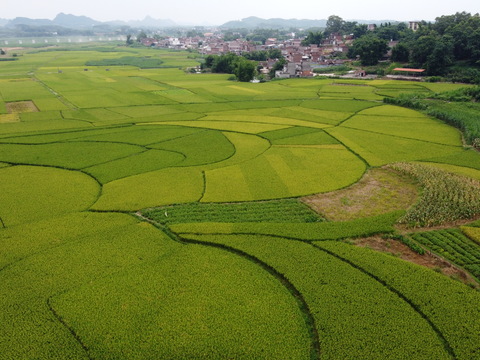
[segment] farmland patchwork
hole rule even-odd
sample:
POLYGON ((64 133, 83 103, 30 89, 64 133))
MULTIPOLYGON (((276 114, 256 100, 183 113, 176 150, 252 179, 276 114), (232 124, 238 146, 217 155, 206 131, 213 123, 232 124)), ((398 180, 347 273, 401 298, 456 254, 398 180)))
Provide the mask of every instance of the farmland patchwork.
MULTIPOLYGON (((294 79, 254 84, 227 81, 228 75, 188 73, 178 69, 199 64, 188 53, 117 47, 105 51, 105 47, 63 51, 27 52, 18 61, 0 66, 0 340, 1 359, 145 359, 149 358, 268 359, 480 359, 480 292, 436 272, 372 250, 351 246, 345 239, 395 233, 398 222, 419 226, 480 216, 480 154, 463 146, 461 132, 419 112, 382 103, 383 96, 392 97, 406 91, 441 92, 443 84, 397 83, 390 81, 339 82, 331 79, 294 79), (381 206, 373 201, 371 211, 352 211, 364 215, 335 221, 311 209, 302 197, 349 188, 375 167, 388 165, 386 178, 410 176, 422 191, 414 207, 381 206)), ((474 222, 456 230, 408 233, 409 239, 455 263, 480 281, 480 234, 474 222)), ((400 195, 391 190, 382 199, 400 195)), ((350 202, 340 195, 337 201, 350 202)))

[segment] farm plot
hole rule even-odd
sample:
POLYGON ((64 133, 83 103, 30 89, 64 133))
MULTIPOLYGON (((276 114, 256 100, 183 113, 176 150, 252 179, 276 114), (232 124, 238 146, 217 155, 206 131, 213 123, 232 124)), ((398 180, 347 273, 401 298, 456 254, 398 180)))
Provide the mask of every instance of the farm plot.
POLYGON ((352 113, 337 111, 332 111, 316 109, 311 109, 299 106, 293 106, 291 107, 285 107, 271 112, 271 115, 302 120, 309 121, 322 124, 331 125, 336 125, 349 117, 354 114, 352 113))
POLYGON ((328 125, 300 120, 295 119, 278 117, 270 116, 261 116, 252 114, 244 115, 240 112, 235 112, 223 112, 215 113, 215 115, 208 115, 201 120, 204 121, 245 122, 252 122, 260 124, 270 124, 290 126, 300 126, 318 128, 323 128, 328 127, 328 125))
POLYGON ((324 220, 307 206, 295 199, 286 199, 284 200, 238 203, 196 203, 181 205, 166 206, 142 211, 142 214, 158 223, 163 224, 219 222, 231 223, 257 222, 287 222, 285 223, 297 222, 301 223, 308 222, 320 222, 324 220))
POLYGON ((227 159, 233 155, 235 151, 234 145, 219 131, 205 130, 206 131, 197 132, 193 134, 171 140, 169 140, 156 144, 150 145, 151 148, 167 150, 167 151, 176 152, 184 155, 185 160, 180 166, 190 166, 215 163, 227 159))
POLYGON ((329 191, 349 185, 359 179, 365 170, 365 164, 345 149, 321 149, 307 146, 303 147, 274 147, 255 159, 242 164, 206 172, 206 190, 202 202, 247 201, 297 196, 304 194, 329 191), (235 193, 230 192, 232 187, 236 189, 235 193), (338 171, 339 167, 343 171, 338 171))
POLYGON ((293 137, 301 136, 303 135, 321 132, 321 130, 313 128, 305 127, 292 127, 289 128, 273 131, 262 133, 258 135, 262 136, 262 137, 267 139, 271 142, 277 141, 288 138, 293 137))
POLYGON ((469 226, 465 226, 461 227, 462 232, 479 245, 480 245, 480 229, 479 227, 469 226))
POLYGON ((277 145, 315 145, 320 147, 323 146, 327 147, 330 146, 334 149, 337 145, 339 149, 342 148, 338 141, 326 133, 322 131, 316 131, 294 136, 283 137, 281 138, 272 140, 272 144, 277 145))
POLYGON ((239 359, 261 358, 268 354, 269 359, 283 359, 288 358, 307 359, 309 354, 309 339, 302 315, 294 299, 281 283, 258 266, 245 259, 217 249, 189 245, 147 264, 86 285, 52 299, 52 306, 65 322, 72 326, 93 357, 141 359, 150 358, 201 358, 220 359, 227 357, 239 359))
POLYGON ((441 157, 434 157, 427 160, 433 162, 452 165, 480 170, 480 157, 477 151, 473 150, 474 149, 470 149, 464 151, 445 156, 441 157))
POLYGON ((324 130, 336 138, 350 149, 361 156, 372 166, 379 166, 398 161, 409 161, 426 159, 441 155, 443 156, 455 154, 463 150, 462 146, 456 146, 439 144, 401 137, 348 128, 346 127, 337 127, 324 130))
POLYGON ((437 120, 434 120, 420 114, 418 114, 414 117, 396 116, 392 116, 393 111, 389 116, 375 115, 365 115, 361 112, 342 123, 342 127, 352 128, 384 134, 441 144, 457 146, 461 146, 461 135, 459 131, 437 120))
POLYGON ((143 208, 178 203, 186 203, 198 201, 202 197, 204 186, 204 179, 201 170, 194 168, 184 167, 186 168, 168 168, 128 177, 110 182, 103 186, 103 191, 101 197, 91 208, 95 210, 110 211, 108 210, 131 211, 143 208))
MULTIPOLYGON (((76 50, 27 53, 13 67, 15 75, 0 68, 0 113, 7 113, 5 102, 33 101, 41 111, 21 114, 17 123, 0 123, 0 288, 0 357, 7 359, 152 358, 192 358, 345 359, 354 358, 471 359, 479 357, 479 295, 474 290, 434 272, 346 244, 352 238, 394 234, 396 224, 407 214, 405 202, 387 208, 368 202, 377 212, 360 212, 338 221, 327 221, 294 197, 341 189, 357 182, 369 167, 401 160, 423 160, 473 173, 480 171, 477 152, 464 150, 457 133, 416 112, 380 103, 377 91, 396 92, 419 87, 417 83, 370 82, 299 79, 253 84, 227 81, 228 74, 188 74, 177 67, 197 65, 189 53, 107 46, 98 49, 89 45, 76 50), (139 69, 133 66, 85 67, 85 62, 126 57, 159 59, 171 69, 139 69)), ((480 237, 474 223, 461 230, 474 240, 480 237)), ((396 199, 388 194, 382 200, 396 199)))
MULTIPOLYGON (((307 302, 319 340, 318 350, 323 358, 394 358, 409 357, 446 359, 451 358, 441 340, 425 319, 407 302, 386 286, 353 266, 330 254, 308 244, 262 236, 242 235, 182 235, 183 238, 195 241, 221 244, 247 253, 274 268, 291 282, 307 302)), ((471 312, 475 302, 468 303, 471 312)), ((433 300, 434 294, 429 293, 433 300)))
POLYGON ((181 165, 185 158, 183 154, 175 152, 159 150, 147 150, 147 151, 120 159, 111 161, 90 167, 84 168, 84 172, 90 174, 103 184, 119 179, 160 169, 181 165))
POLYGON ((428 232, 416 233, 410 234, 411 239, 412 238, 432 251, 460 266, 464 268, 474 276, 480 280, 480 245, 476 243, 464 235, 461 230, 455 229, 447 229, 428 232))
POLYGON ((201 129, 176 126, 153 126, 149 127, 135 126, 124 126, 126 127, 112 128, 107 128, 103 130, 92 130, 87 132, 83 132, 81 140, 83 141, 102 142, 111 142, 128 144, 144 146, 156 144, 166 141, 189 136, 203 131, 201 129))
POLYGON ((478 343, 478 335, 480 331, 480 324, 476 320, 480 315, 480 294, 472 290, 459 282, 454 281, 431 270, 408 263, 388 255, 374 252, 364 248, 355 248, 346 244, 327 242, 323 242, 317 245, 338 255, 362 268, 402 294, 431 321, 451 348, 450 356, 460 359, 469 359, 478 357, 479 352, 478 343))
POLYGON ((375 93, 373 87, 365 85, 358 85, 336 84, 322 86, 320 94, 320 98, 335 98, 346 99, 369 100, 382 100, 383 98, 375 93))
POLYGON ((261 137, 253 135, 233 132, 223 132, 224 136, 235 146, 235 153, 230 157, 220 162, 201 166, 202 170, 207 170, 225 167, 232 165, 240 164, 255 158, 269 149, 271 145, 268 141, 261 137))
POLYGON ((60 131, 68 129, 80 129, 91 128, 91 125, 81 121, 61 120, 57 120, 61 117, 53 116, 56 118, 49 120, 43 121, 18 122, 2 124, 2 131, 0 137, 6 137, 14 135, 25 134, 29 134, 41 132, 51 132, 60 131))
POLYGON ((51 93, 37 81, 35 81, 32 79, 19 79, 6 82, 0 82, 0 91, 3 101, 8 102, 31 101, 40 98, 51 98, 55 99, 55 96, 51 93))
POLYGON ((99 184, 92 178, 84 174, 76 172, 52 168, 25 166, 14 166, 0 169, 0 191, 2 198, 0 205, 0 217, 5 227, 30 222, 35 220, 57 216, 64 213, 88 209, 97 199, 100 189, 99 184))
POLYGON ((102 142, 74 142, 60 143, 28 145, 14 144, 4 144, 0 145, 0 160, 5 162, 19 164, 29 164, 55 166, 70 169, 79 169, 106 162, 125 157, 144 151, 144 148, 134 145, 102 142))
POLYGON ((420 200, 412 207, 408 209, 407 214, 399 221, 414 226, 431 226, 461 220, 467 220, 475 217, 480 214, 480 182, 467 177, 459 176, 439 169, 418 164, 399 163, 390 165, 391 168, 411 176, 416 179, 422 188, 420 200))
POLYGON ((252 122, 228 121, 228 122, 220 120, 206 121, 202 120, 192 121, 166 121, 161 123, 157 123, 153 122, 151 124, 157 125, 161 124, 185 126, 228 131, 251 134, 256 134, 268 131, 282 129, 290 127, 289 125, 283 125, 259 123, 252 122))
POLYGON ((447 172, 448 172, 459 175, 478 180, 480 180, 480 170, 473 169, 469 167, 458 166, 454 165, 440 163, 424 161, 422 161, 417 163, 422 164, 423 164, 441 169, 447 172))
POLYGON ((285 238, 301 240, 335 240, 358 237, 363 237, 381 233, 389 233, 394 231, 394 225, 397 219, 402 215, 402 211, 395 212, 343 222, 326 222, 304 223, 291 222, 291 223, 280 222, 274 223, 267 222, 263 223, 258 222, 242 223, 227 223, 219 222, 191 223, 175 224, 171 225, 171 229, 177 233, 182 234, 187 234, 191 233, 196 234, 255 234, 272 236, 276 238, 285 238))
MULTIPOLYGON (((51 224, 54 228, 43 223, 44 227, 49 231, 51 245, 37 252, 33 252, 4 268, 0 273, 2 286, 0 290, 0 318, 3 325, 0 330, 0 346, 4 359, 33 358, 49 359, 68 358, 86 358, 85 350, 69 330, 69 324, 62 322, 52 305, 51 298, 70 289, 74 289, 95 279, 99 279, 162 257, 178 247, 154 228, 143 224, 132 223, 131 217, 123 215, 95 214, 95 218, 103 218, 105 222, 95 221, 89 223, 93 216, 78 215, 80 221, 59 223, 55 221, 51 224), (108 227, 111 220, 116 227, 108 227), (59 229, 64 227, 65 231, 60 233, 59 229)), ((21 233, 16 233, 17 227, 6 233, 22 243, 29 242, 36 244, 36 239, 45 237, 41 227, 31 226, 31 235, 22 239, 21 233)))

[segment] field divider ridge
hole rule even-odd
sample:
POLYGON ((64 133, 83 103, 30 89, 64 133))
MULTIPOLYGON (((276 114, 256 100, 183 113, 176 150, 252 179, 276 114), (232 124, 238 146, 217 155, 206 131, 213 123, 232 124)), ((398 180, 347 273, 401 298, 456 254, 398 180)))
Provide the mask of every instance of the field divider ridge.
POLYGON ((222 244, 195 240, 185 238, 169 229, 170 228, 144 216, 140 211, 132 214, 139 219, 148 222, 164 233, 174 241, 186 245, 191 244, 216 248, 225 251, 229 252, 246 259, 259 266, 280 282, 294 298, 298 305, 300 311, 303 315, 307 332, 308 331, 311 340, 310 351, 310 360, 320 360, 321 356, 320 341, 314 317, 306 300, 303 295, 286 276, 278 271, 270 265, 256 257, 241 250, 222 244))
POLYGON ((46 303, 49 310, 58 321, 64 328, 68 330, 68 331, 83 350, 85 354, 89 360, 94 360, 94 358, 90 355, 90 351, 88 347, 83 342, 79 335, 75 332, 75 330, 68 325, 65 321, 56 311, 53 307, 51 303, 51 297, 46 300, 46 303))

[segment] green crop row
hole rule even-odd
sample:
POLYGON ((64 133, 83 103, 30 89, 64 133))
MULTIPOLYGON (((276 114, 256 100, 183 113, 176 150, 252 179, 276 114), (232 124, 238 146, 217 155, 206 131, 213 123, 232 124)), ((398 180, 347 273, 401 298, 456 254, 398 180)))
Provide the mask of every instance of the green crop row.
POLYGON ((151 148, 176 152, 183 154, 185 157, 185 161, 180 165, 185 166, 191 166, 207 164, 218 162, 230 158, 235 152, 235 147, 220 131, 207 130, 205 131, 196 133, 175 139, 162 142, 158 144, 150 145, 151 148))
MULTIPOLYGON (((265 236, 241 235, 182 235, 183 239, 204 243, 213 243, 243 251, 269 265, 288 279, 304 297, 314 321, 319 340, 320 358, 333 359, 362 358, 366 359, 389 358, 448 359, 449 357, 440 340, 424 319, 406 302, 380 282, 340 259, 307 243, 293 241, 265 236)), ((428 292, 430 298, 435 300, 435 294, 428 292)), ((469 311, 473 304, 467 304, 469 311)), ((396 274, 402 278, 401 273, 396 274)))
POLYGON ((414 226, 430 226, 456 220, 472 218, 480 213, 480 183, 475 180, 446 172, 439 169, 418 164, 400 163, 390 165, 394 169, 410 175, 418 180, 423 190, 421 196, 420 201, 407 211, 406 215, 399 221, 414 226))
POLYGON ((243 258, 218 249, 189 245, 139 266, 91 282, 53 298, 51 302, 52 306, 62 319, 72 327, 88 348, 90 357, 95 358, 162 359, 201 358, 218 359, 233 358, 238 359, 261 358, 268 354, 268 358, 282 360, 287 358, 308 359, 310 348, 310 341, 303 317, 295 300, 281 283, 258 266, 243 258))
POLYGON ((467 150, 449 155, 441 157, 436 157, 425 160, 427 161, 436 162, 444 164, 447 164, 480 170, 480 153, 473 149, 467 149, 467 150))
POLYGON ((402 96, 394 99, 388 98, 384 99, 385 102, 411 108, 424 110, 427 114, 435 117, 461 130, 466 140, 470 144, 475 143, 475 139, 480 139, 480 125, 478 121, 478 104, 465 102, 446 102, 427 100, 421 95, 417 94, 405 94, 402 96))
POLYGON ((195 223, 175 224, 171 225, 171 229, 175 232, 180 233, 209 234, 256 234, 295 238, 306 240, 334 240, 347 238, 367 236, 380 233, 388 233, 394 231, 393 225, 403 212, 400 211, 356 220, 341 222, 299 223, 201 223, 195 223))
POLYGON ((111 143, 91 142, 70 142, 66 143, 59 142, 59 143, 31 145, 0 144, 0 161, 23 164, 45 165, 63 167, 73 169, 79 169, 110 161, 132 155, 144 151, 142 147, 126 144, 111 143))
POLYGON ((480 245, 464 235, 459 229, 450 229, 448 230, 439 230, 427 232, 416 233, 409 235, 414 239, 434 252, 444 257, 448 260, 468 270, 478 279, 480 279, 480 272, 478 266, 480 263, 480 245))
POLYGON ((207 183, 205 196, 201 201, 208 202, 247 201, 256 200, 274 199, 284 197, 292 197, 321 192, 331 191, 349 185, 357 180, 365 170, 365 164, 346 149, 321 149, 313 147, 273 147, 255 159, 241 164, 205 172, 207 183), (235 193, 231 192, 232 187, 236 189, 235 193))
POLYGON ((0 191, 1 195, 0 208, 0 217, 4 226, 8 227, 15 225, 22 224, 71 212, 85 210, 95 202, 100 191, 99 184, 92 178, 82 173, 60 169, 34 166, 13 166, 0 168, 0 191))
POLYGON ((333 136, 363 158, 372 166, 379 166, 394 162, 419 160, 436 156, 448 155, 462 151, 461 147, 437 144, 419 140, 377 133, 369 131, 353 129, 345 127, 329 128, 324 131, 333 136))
POLYGON ((421 255, 425 255, 425 249, 418 245, 419 244, 413 241, 408 237, 401 235, 389 234, 382 237, 385 239, 393 239, 399 241, 410 248, 413 251, 421 255))
POLYGON ((257 222, 261 223, 270 222, 277 223, 281 222, 288 223, 296 222, 300 223, 307 222, 320 222, 324 220, 321 217, 304 204, 295 199, 287 199, 274 201, 218 204, 214 203, 193 203, 189 204, 168 206, 144 210, 142 214, 158 223, 165 224, 208 222, 242 223, 249 222, 257 222))
POLYGON ((462 359, 477 359, 480 354, 479 342, 480 324, 477 320, 480 316, 480 293, 459 282, 450 279, 429 269, 412 264, 382 253, 374 252, 368 249, 354 247, 343 243, 321 242, 317 245, 336 254, 362 268, 375 276, 387 285, 411 301, 412 306, 422 312, 440 332, 451 348, 451 358, 462 359))
POLYGON ((461 137, 459 131, 437 120, 434 120, 421 114, 409 117, 403 116, 396 116, 392 114, 388 116, 380 115, 365 115, 361 112, 344 122, 342 126, 389 135, 431 142, 435 143, 456 146, 461 146, 461 137))
POLYGON ((149 68, 158 68, 162 66, 163 62, 161 59, 157 58, 144 57, 140 57, 126 56, 128 57, 123 57, 111 59, 95 60, 88 61, 84 64, 87 66, 134 66, 142 69, 149 68))

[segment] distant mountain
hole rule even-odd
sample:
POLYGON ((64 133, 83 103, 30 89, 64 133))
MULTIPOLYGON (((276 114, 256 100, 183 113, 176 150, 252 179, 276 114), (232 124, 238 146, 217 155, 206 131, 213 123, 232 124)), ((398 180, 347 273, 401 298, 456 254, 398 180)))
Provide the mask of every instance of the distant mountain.
POLYGON ((177 24, 171 20, 167 19, 155 19, 149 16, 148 16, 143 19, 144 20, 138 21, 130 21, 129 20, 128 25, 138 27, 168 27, 177 26, 177 24))
POLYGON ((14 19, 9 21, 6 25, 7 27, 11 27, 12 28, 18 25, 39 26, 46 26, 53 25, 53 24, 52 20, 46 19, 33 19, 22 17, 18 17, 14 19))
POLYGON ((165 19, 157 19, 147 16, 145 19, 136 21, 121 21, 101 22, 85 16, 78 16, 69 14, 59 13, 53 20, 45 19, 33 19, 22 17, 18 17, 13 20, 0 20, 0 26, 2 26, 2 21, 4 26, 11 28, 21 25, 26 25, 32 27, 59 26, 70 29, 83 30, 91 29, 95 26, 109 25, 114 26, 127 26, 141 28, 151 28, 172 27, 179 26, 171 20, 165 19))
POLYGON ((101 22, 92 19, 85 16, 77 16, 68 14, 60 13, 53 20, 45 19, 33 19, 22 17, 18 17, 10 21, 6 25, 7 27, 12 28, 21 25, 26 25, 32 27, 55 26, 60 26, 65 28, 76 29, 83 29, 81 30, 92 28, 92 26, 101 24, 101 22))
POLYGON ((249 17, 241 20, 228 22, 220 26, 222 28, 245 28, 249 29, 256 28, 304 28, 325 27, 327 20, 324 19, 320 20, 310 20, 304 19, 300 20, 296 19, 279 19, 281 18, 264 19, 256 17, 249 17))
MULTIPOLYGON (((305 29, 312 28, 322 28, 326 27, 327 20, 325 19, 318 20, 300 19, 279 19, 281 18, 264 19, 256 17, 250 17, 240 20, 227 22, 219 27, 226 29, 244 28, 248 29, 261 28, 268 28, 272 29, 285 28, 301 28, 305 29)), ((355 21, 361 24, 378 24, 390 22, 393 23, 398 23, 398 21, 390 20, 346 20, 349 21, 355 21)))
POLYGON ((68 28, 80 29, 89 28, 96 25, 100 25, 102 23, 99 21, 97 21, 85 16, 78 16, 69 14, 59 13, 52 22, 56 25, 62 26, 68 28))
POLYGON ((0 27, 5 26, 9 21, 8 19, 0 19, 0 27))
POLYGON ((179 26, 171 20, 167 19, 155 19, 147 15, 143 20, 119 21, 111 21, 104 23, 106 24, 116 26, 125 26, 145 28, 155 28, 170 27, 174 27, 179 26))

